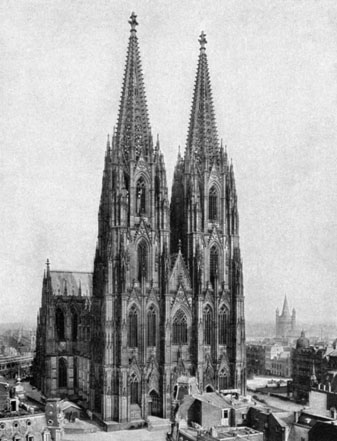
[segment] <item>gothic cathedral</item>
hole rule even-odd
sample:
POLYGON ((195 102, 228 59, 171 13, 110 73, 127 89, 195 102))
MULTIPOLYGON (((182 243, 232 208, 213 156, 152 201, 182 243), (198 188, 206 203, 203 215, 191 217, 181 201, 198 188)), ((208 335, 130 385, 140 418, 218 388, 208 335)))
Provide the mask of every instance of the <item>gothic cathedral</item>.
POLYGON ((98 236, 93 273, 52 271, 48 261, 43 280, 42 301, 38 319, 37 352, 34 366, 37 385, 47 397, 65 396, 77 401, 99 416, 103 421, 125 423, 146 418, 149 414, 170 418, 178 378, 194 378, 199 391, 235 391, 245 395, 246 385, 245 331, 242 267, 239 243, 239 222, 234 172, 218 139, 207 58, 205 33, 199 37, 200 50, 185 152, 183 157, 179 152, 174 174, 170 204, 164 159, 159 140, 153 141, 147 107, 136 28, 138 24, 134 12, 129 21, 131 28, 117 126, 107 143, 98 218, 98 236))

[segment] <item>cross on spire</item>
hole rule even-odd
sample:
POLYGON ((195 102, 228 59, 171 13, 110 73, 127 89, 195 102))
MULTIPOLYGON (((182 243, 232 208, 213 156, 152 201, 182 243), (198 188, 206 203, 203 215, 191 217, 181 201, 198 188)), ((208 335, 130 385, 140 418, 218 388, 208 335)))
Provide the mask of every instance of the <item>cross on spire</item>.
POLYGON ((206 35, 204 32, 205 31, 202 31, 199 38, 199 42, 201 47, 199 48, 202 49, 200 50, 205 49, 205 45, 207 44, 206 35))
POLYGON ((136 32, 136 26, 138 25, 137 18, 136 20, 137 16, 134 11, 133 13, 132 11, 129 21, 130 26, 131 24, 131 33, 132 31, 136 32))

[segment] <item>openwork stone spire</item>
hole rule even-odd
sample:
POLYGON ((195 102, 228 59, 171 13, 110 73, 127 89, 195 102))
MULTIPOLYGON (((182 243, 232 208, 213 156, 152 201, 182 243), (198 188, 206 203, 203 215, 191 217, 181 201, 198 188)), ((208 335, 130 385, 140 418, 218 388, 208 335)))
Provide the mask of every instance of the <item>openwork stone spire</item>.
POLYGON ((195 83, 191 114, 186 148, 189 155, 194 155, 198 161, 208 158, 211 164, 219 158, 219 144, 215 119, 210 79, 206 51, 206 34, 202 32, 199 39, 200 47, 200 52, 195 83))
POLYGON ((124 160, 127 161, 132 157, 136 159, 142 154, 147 157, 151 139, 151 131, 148 114, 140 55, 139 51, 136 27, 138 25, 136 13, 132 12, 129 22, 131 28, 127 53, 127 57, 122 89, 116 135, 117 148, 124 160))

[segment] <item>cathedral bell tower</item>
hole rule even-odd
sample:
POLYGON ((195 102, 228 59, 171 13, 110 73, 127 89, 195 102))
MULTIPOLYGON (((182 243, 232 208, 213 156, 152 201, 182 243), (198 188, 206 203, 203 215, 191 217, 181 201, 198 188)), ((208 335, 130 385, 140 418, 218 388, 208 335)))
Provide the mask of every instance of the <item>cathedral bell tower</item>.
POLYGON ((190 350, 191 370, 197 377, 200 390, 212 391, 218 389, 223 390, 236 389, 245 394, 246 375, 244 305, 242 267, 239 243, 239 224, 236 189, 233 165, 228 163, 227 153, 219 143, 216 124, 206 50, 206 35, 202 32, 199 39, 200 49, 186 146, 184 158, 179 153, 173 179, 171 206, 171 251, 177 251, 180 242, 182 246, 182 254, 189 271, 192 289, 192 326, 190 350))
POLYGON ((98 237, 94 267, 93 289, 92 358, 90 379, 91 387, 91 408, 100 413, 104 421, 113 420, 123 422, 146 418, 148 412, 157 415, 162 415, 162 404, 163 386, 159 373, 161 320, 160 295, 164 278, 164 269, 169 251, 169 208, 165 166, 158 139, 153 142, 149 120, 138 44, 136 15, 132 13, 129 22, 131 27, 117 125, 111 138, 108 137, 105 157, 101 196, 98 218, 98 237))

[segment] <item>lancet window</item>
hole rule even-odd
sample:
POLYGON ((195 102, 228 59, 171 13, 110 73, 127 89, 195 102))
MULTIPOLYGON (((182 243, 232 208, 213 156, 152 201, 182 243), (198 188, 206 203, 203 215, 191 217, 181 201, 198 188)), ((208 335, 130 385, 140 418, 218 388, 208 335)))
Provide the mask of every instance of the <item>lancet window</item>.
POLYGON ((156 313, 155 308, 152 304, 148 311, 147 316, 147 334, 148 346, 156 346, 156 313))
POLYGON ((214 287, 214 282, 218 272, 218 251, 216 247, 217 246, 213 246, 210 251, 210 281, 213 287, 214 287))
POLYGON ((78 316, 75 310, 74 312, 73 310, 72 315, 72 340, 75 341, 77 340, 78 330, 78 316))
POLYGON ((139 215, 144 214, 146 211, 146 189, 145 182, 143 177, 140 177, 137 182, 136 187, 137 213, 139 215))
POLYGON ((128 316, 128 346, 131 347, 137 347, 138 345, 138 313, 137 309, 135 305, 134 305, 130 308, 128 316))
POLYGON ((224 305, 220 308, 219 315, 219 344, 226 344, 226 336, 228 324, 228 312, 225 306, 224 305))
POLYGON ((130 379, 130 404, 140 404, 140 400, 139 381, 137 375, 134 373, 132 373, 130 379))
POLYGON ((68 387, 67 386, 67 362, 64 358, 60 358, 59 360, 58 373, 58 384, 60 388, 68 387))
POLYGON ((138 281, 141 282, 143 277, 146 278, 147 274, 147 248, 146 243, 143 241, 139 243, 138 248, 137 256, 138 262, 138 281))
POLYGON ((59 308, 57 308, 56 313, 55 319, 56 325, 56 333, 58 340, 63 341, 65 340, 65 320, 63 311, 59 308))
POLYGON ((204 329, 204 344, 207 345, 211 345, 212 337, 212 329, 213 325, 212 314, 212 310, 211 308, 208 304, 204 309, 203 313, 204 329))
POLYGON ((209 192, 209 221, 216 221, 218 218, 218 213, 217 206, 218 200, 217 191, 215 187, 216 186, 212 186, 209 192))

